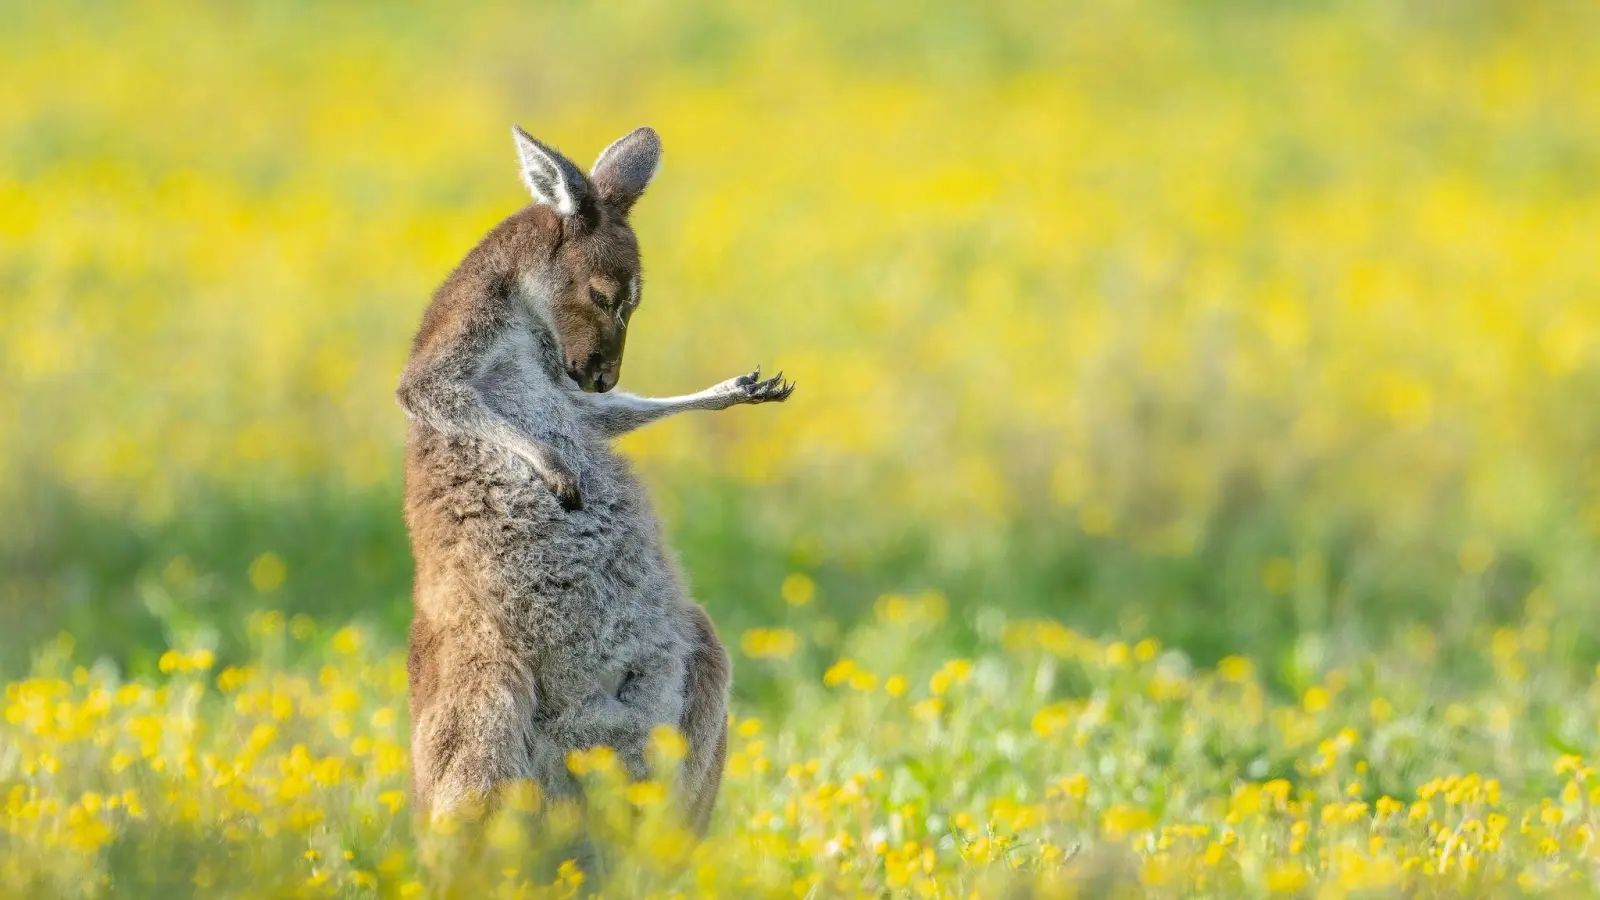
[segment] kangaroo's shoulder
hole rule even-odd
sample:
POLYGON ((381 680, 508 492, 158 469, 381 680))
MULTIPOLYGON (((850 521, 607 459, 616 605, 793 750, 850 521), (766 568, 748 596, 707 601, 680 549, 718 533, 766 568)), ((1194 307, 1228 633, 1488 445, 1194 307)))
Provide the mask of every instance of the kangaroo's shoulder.
POLYGON ((542 207, 531 206, 509 216, 489 231, 434 291, 412 343, 413 356, 443 339, 477 336, 480 341, 518 323, 528 290, 538 273, 537 261, 548 258, 559 239, 559 226, 542 207))

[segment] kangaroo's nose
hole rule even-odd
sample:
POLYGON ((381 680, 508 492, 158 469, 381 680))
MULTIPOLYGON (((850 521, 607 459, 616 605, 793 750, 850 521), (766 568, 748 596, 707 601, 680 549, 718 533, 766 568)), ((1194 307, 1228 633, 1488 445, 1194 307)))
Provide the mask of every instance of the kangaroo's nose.
POLYGON ((618 373, 613 370, 603 370, 599 375, 597 381, 597 385, 600 392, 606 392, 611 390, 616 384, 618 380, 618 373))

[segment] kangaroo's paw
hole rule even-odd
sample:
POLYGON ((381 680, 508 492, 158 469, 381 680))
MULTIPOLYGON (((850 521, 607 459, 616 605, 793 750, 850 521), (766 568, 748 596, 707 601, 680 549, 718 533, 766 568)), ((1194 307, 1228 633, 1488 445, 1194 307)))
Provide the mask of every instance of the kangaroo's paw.
POLYGON ((785 401, 794 390, 794 383, 784 381, 781 370, 776 376, 764 380, 760 378, 759 366, 754 372, 734 379, 732 384, 737 394, 737 402, 748 403, 779 402, 785 401))
POLYGON ((582 509, 583 505, 579 479, 565 464, 551 463, 546 465, 545 470, 538 473, 539 477, 544 481, 564 509, 570 512, 582 509))

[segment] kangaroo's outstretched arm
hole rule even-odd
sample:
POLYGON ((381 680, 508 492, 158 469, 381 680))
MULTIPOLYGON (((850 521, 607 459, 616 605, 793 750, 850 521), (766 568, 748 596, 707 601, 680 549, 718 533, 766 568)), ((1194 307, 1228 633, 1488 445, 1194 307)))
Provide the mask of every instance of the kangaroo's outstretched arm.
POLYGON ((495 349, 507 325, 485 310, 473 310, 479 314, 463 316, 420 344, 405 368, 395 397, 408 416, 422 421, 443 433, 482 440, 501 448, 526 461, 566 508, 570 510, 582 507, 577 477, 551 446, 523 432, 491 407, 475 383, 495 362, 495 349))
POLYGON ((782 373, 770 379, 761 380, 759 367, 755 372, 732 379, 696 393, 666 398, 648 398, 621 392, 611 392, 600 394, 581 394, 578 403, 584 422, 606 439, 614 438, 667 416, 690 410, 720 410, 739 404, 785 401, 793 391, 794 384, 782 380, 782 373))

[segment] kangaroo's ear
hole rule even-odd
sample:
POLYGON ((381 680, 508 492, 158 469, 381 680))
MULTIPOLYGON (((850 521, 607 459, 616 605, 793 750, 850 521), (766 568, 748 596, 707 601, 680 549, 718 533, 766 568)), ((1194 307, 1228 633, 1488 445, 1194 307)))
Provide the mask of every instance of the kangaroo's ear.
POLYGON ((658 169, 662 151, 659 136, 650 127, 639 127, 612 143, 600 153, 591 171, 590 178, 598 194, 607 207, 619 215, 625 215, 646 188, 658 169))
POLYGON ((513 126, 513 135, 520 159, 522 177, 537 203, 549 207, 563 217, 577 215, 590 201, 588 181, 576 166, 557 151, 532 137, 520 127, 513 126))

